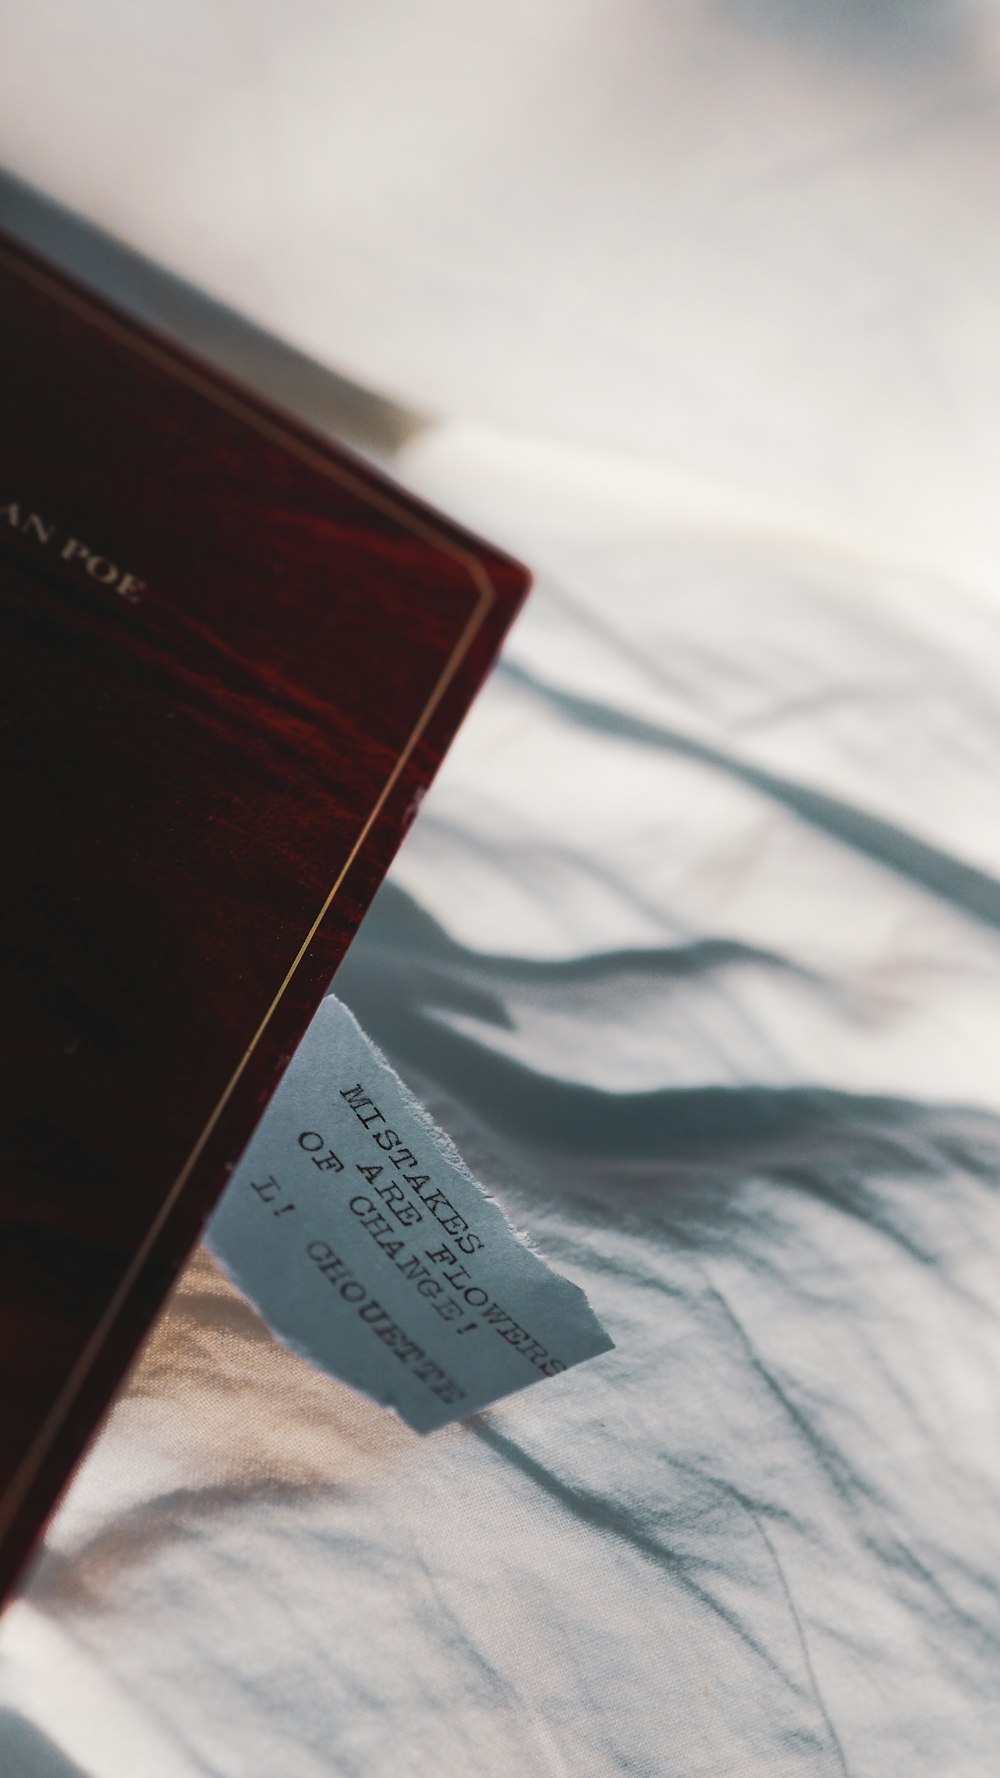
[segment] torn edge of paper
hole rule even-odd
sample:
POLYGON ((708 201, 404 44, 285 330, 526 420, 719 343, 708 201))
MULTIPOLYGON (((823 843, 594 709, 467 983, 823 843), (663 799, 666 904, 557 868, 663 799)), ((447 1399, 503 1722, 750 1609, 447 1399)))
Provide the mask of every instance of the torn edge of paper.
POLYGON ((395 1412, 419 1433, 432 1431, 614 1347, 579 1287, 556 1273, 513 1227, 499 1203, 478 1184, 449 1137, 436 1125, 342 1003, 332 994, 323 1001, 238 1166, 206 1234, 210 1250, 280 1338, 302 1356, 395 1412))

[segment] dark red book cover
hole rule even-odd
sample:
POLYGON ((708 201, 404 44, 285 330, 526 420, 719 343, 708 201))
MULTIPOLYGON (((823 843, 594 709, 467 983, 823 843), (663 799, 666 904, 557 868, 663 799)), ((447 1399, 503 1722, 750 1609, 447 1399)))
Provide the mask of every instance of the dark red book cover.
POLYGON ((4 911, 1 934, 6 1040, 0 1132, 0 1588, 8 1588, 220 1192, 324 991, 527 587, 525 572, 325 442, 120 315, 11 243, 0 243, 0 596, 3 605, 4 911))

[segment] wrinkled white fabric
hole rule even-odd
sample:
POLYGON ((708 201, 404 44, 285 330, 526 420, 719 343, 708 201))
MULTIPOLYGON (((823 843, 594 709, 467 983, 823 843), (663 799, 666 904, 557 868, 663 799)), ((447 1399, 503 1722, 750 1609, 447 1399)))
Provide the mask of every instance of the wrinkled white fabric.
POLYGON ((0 1768, 26 1778, 461 1778, 986 1778, 1000 1749, 1000 821, 1000 611, 990 583, 998 531, 993 400, 1000 285, 993 218, 996 6, 714 6, 286 7, 272 28, 262 12, 104 6, 123 34, 117 67, 145 67, 143 131, 128 82, 115 114, 96 57, 72 89, 64 58, 42 64, 46 30, 69 9, 38 0, 21 51, 36 111, 6 73, 16 164, 340 366, 444 415, 397 454, 396 473, 531 559, 540 582, 339 976, 336 988, 516 1221, 589 1296, 617 1351, 424 1442, 286 1353, 201 1254, 187 1272, 0 1634, 0 1768), (183 99, 190 128, 170 158, 160 150, 183 99), (60 106, 81 134, 72 166, 55 119, 60 106), (117 163, 124 131, 140 171, 117 163))

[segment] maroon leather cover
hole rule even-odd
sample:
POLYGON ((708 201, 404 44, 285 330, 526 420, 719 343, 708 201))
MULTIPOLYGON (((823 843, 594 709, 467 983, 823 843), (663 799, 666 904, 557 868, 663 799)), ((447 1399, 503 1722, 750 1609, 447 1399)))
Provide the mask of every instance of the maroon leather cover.
POLYGON ((0 592, 4 613, 2 726, 5 758, 3 973, 5 1047, 0 1157, 0 1587, 8 1588, 198 1233, 332 975, 528 585, 524 570, 411 499, 338 450, 118 314, 10 243, 0 243, 0 592))

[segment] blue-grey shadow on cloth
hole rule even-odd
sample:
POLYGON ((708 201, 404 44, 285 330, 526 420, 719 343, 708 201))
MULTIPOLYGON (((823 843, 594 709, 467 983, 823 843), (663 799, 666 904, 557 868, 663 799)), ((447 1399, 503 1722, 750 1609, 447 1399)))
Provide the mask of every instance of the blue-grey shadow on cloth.
POLYGON ((0 1770, 5 1778, 87 1778, 86 1771, 69 1758, 40 1730, 16 1711, 0 1708, 0 1770))
POLYGON ((953 0, 722 0, 721 10, 726 19, 749 37, 775 39, 798 45, 828 60, 862 60, 898 71, 928 61, 951 63, 960 61, 972 35, 967 11, 953 0))
MULTIPOLYGON (((1000 1126, 992 1115, 973 1107, 928 1103, 884 1095, 840 1092, 820 1086, 783 1088, 746 1084, 618 1092, 538 1072, 450 1023, 459 1013, 502 1028, 509 1024, 502 993, 503 981, 588 978, 636 960, 631 952, 557 963, 486 956, 456 942, 401 889, 390 882, 382 888, 333 986, 364 1027, 406 1076, 438 1088, 518 1148, 579 1158, 580 1167, 559 1169, 559 1196, 578 1186, 578 1209, 601 1205, 600 1175, 614 1167, 618 1186, 604 1213, 615 1217, 626 1207, 621 1193, 647 1202, 652 1183, 677 1206, 692 1195, 715 1200, 720 1212, 729 1188, 756 1170, 827 1199, 887 1232, 918 1256, 919 1243, 886 1202, 887 1179, 931 1179, 955 1165, 985 1181, 1000 1178, 1000 1126)), ((709 944, 643 953, 646 967, 665 979, 711 966, 717 948, 709 944)))
POLYGON ((590 732, 637 742, 646 747, 691 759, 750 787, 820 831, 992 927, 1000 927, 1000 882, 993 876, 958 859, 879 816, 805 784, 765 770, 667 726, 627 714, 597 700, 581 697, 553 686, 519 666, 504 661, 501 669, 507 678, 557 710, 563 718, 590 732))

